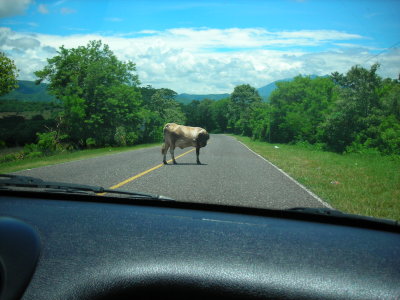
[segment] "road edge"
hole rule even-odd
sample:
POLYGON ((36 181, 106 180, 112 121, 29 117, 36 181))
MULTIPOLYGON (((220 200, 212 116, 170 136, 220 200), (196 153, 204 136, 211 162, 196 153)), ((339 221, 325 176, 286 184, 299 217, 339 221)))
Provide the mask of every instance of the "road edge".
POLYGON ((319 202, 326 207, 330 209, 334 209, 332 206, 323 200, 318 196, 306 187, 293 178, 288 174, 284 171, 262 156, 251 149, 246 145, 242 142, 236 139, 236 141, 243 145, 246 148, 251 152, 257 156, 262 159, 273 167, 297 185, 304 190, 311 196, 317 200, 319 202))

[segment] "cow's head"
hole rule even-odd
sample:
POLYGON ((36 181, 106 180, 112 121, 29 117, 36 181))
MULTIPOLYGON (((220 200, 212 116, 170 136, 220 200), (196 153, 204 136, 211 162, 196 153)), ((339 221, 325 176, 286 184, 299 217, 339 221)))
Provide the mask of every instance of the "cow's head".
POLYGON ((198 134, 197 140, 197 144, 201 147, 205 147, 207 144, 207 142, 209 138, 209 135, 206 130, 202 131, 198 134))

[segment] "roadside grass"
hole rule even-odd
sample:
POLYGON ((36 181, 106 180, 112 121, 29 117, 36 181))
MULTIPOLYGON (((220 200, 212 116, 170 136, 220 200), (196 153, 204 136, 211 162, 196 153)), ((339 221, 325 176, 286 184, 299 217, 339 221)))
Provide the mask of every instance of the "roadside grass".
POLYGON ((251 140, 251 138, 233 135, 237 139, 262 156, 283 170, 336 209, 344 212, 381 218, 400 220, 400 157, 381 156, 377 154, 340 154, 318 150, 312 148, 299 145, 273 144, 251 140))
POLYGON ((152 147, 160 145, 160 143, 153 143, 149 144, 143 144, 127 147, 109 147, 103 148, 82 150, 78 151, 61 153, 43 157, 31 158, 27 158, 19 160, 2 163, 0 163, 0 173, 8 173, 22 170, 29 169, 72 161, 90 158, 100 156, 118 153, 131 150, 136 150, 138 149, 152 147))

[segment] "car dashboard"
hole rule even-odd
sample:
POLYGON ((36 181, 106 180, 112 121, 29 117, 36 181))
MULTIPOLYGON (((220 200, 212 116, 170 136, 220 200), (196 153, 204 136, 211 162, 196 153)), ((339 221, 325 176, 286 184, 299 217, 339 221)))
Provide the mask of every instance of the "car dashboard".
POLYGON ((53 193, 37 193, 2 191, 0 198, 0 223, 1 299, 205 299, 395 299, 400 297, 400 231, 398 226, 359 220, 351 220, 306 214, 294 211, 282 211, 162 201, 129 200, 105 196, 53 193))

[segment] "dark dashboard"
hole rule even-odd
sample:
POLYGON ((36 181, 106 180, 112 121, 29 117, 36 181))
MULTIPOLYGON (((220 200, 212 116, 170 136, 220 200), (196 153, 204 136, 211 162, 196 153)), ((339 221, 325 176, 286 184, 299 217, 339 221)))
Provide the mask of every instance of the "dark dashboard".
POLYGON ((280 211, 160 201, 128 200, 105 196, 96 196, 2 191, 0 198, 0 223, 1 299, 202 299, 207 298, 232 299, 395 299, 400 297, 400 231, 398 226, 330 216, 317 216, 296 211, 280 211))

